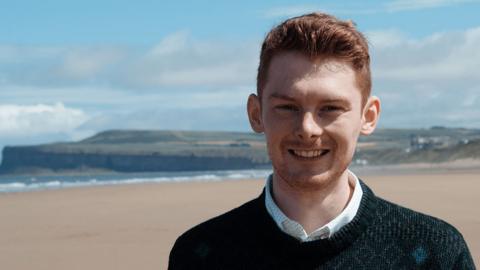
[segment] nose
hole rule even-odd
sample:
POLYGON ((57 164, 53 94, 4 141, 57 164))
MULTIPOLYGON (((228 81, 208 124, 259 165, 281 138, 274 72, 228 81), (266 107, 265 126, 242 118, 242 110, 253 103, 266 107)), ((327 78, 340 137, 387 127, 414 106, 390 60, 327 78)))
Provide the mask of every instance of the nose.
POLYGON ((297 137, 304 140, 315 139, 321 135, 323 131, 323 130, 315 116, 315 114, 310 112, 304 112, 300 117, 302 118, 298 119, 298 124, 295 132, 297 137))

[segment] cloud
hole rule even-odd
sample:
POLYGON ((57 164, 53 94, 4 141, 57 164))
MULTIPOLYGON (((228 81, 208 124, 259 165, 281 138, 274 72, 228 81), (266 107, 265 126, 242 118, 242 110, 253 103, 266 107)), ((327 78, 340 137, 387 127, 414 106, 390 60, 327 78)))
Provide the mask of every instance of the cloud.
POLYGON ((117 69, 122 63, 128 55, 125 48, 110 46, 49 46, 17 45, 2 45, 0 48, 0 86, 8 84, 12 85, 27 86, 61 87, 70 86, 88 85, 102 83, 107 84, 111 82, 117 69))
POLYGON ((406 42, 406 38, 404 34, 400 31, 395 29, 386 29, 388 30, 369 31, 365 32, 365 37, 369 40, 370 44, 374 46, 375 49, 382 49, 397 46, 405 42, 406 42))
POLYGON ((99 75, 105 75, 103 71, 107 71, 120 62, 124 56, 122 51, 117 48, 92 48, 88 49, 77 49, 66 52, 63 56, 63 62, 54 70, 52 72, 66 79, 77 80, 90 80, 95 79, 100 80, 99 75))
POLYGON ((130 112, 120 112, 109 114, 104 114, 93 117, 79 128, 81 129, 90 130, 123 129, 153 129, 176 130, 203 130, 207 131, 211 130, 226 131, 250 131, 245 106, 236 106, 224 107, 211 106, 202 108, 178 108, 174 110, 164 109, 142 109, 130 112))
MULTIPOLYGON (((427 80, 435 81, 468 80, 479 82, 478 70, 480 69, 480 56, 478 53, 478 46, 480 46, 480 26, 461 32, 438 33, 419 40, 407 39, 400 35, 392 38, 393 42, 386 44, 381 40, 372 39, 371 41, 376 61, 374 74, 378 78, 396 80, 412 81, 427 80), (376 46, 378 41, 379 46, 376 46)), ((391 35, 388 31, 386 36, 391 35)))
POLYGON ((387 126, 394 127, 426 127, 434 125, 459 126, 476 128, 480 122, 480 79, 478 72, 480 68, 480 56, 477 49, 480 45, 480 26, 462 31, 438 33, 419 39, 409 38, 403 33, 393 30, 379 31, 366 36, 370 38, 372 61, 372 72, 374 80, 374 91, 383 101, 383 112, 382 123, 387 126), (385 41, 385 37, 390 37, 392 41, 385 41))
POLYGON ((192 39, 183 32, 179 32, 166 37, 157 45, 150 49, 140 58, 135 60, 127 70, 128 74, 124 83, 132 86, 144 88, 177 86, 182 87, 200 87, 204 86, 211 87, 217 87, 221 85, 246 85, 254 84, 258 53, 257 42, 247 42, 241 44, 218 41, 200 41, 192 39))
POLYGON ((158 44, 146 48, 142 47, 111 46, 61 47, 10 46, 4 45, 0 47, 0 86, 5 85, 29 86, 51 88, 94 87, 108 87, 120 90, 151 91, 158 91, 158 87, 217 87, 221 85, 253 85, 255 81, 255 71, 258 59, 258 42, 248 41, 240 43, 213 40, 203 41, 194 39, 185 31, 180 31, 164 37, 158 44))
POLYGON ((160 56, 169 55, 173 53, 178 53, 187 48, 188 36, 188 31, 181 31, 174 33, 165 37, 155 46, 150 50, 149 55, 156 57, 160 56))
MULTIPOLYGON (((30 129, 50 140, 60 133, 64 134, 63 138, 80 138, 93 132, 111 128, 157 128, 249 130, 244 112, 247 95, 255 90, 255 78, 258 61, 259 42, 247 41, 240 43, 217 40, 197 40, 184 30, 165 37, 156 44, 148 47, 121 47, 117 46, 69 47, 0 46, 0 99, 3 103, 16 104, 23 103, 22 108, 35 108, 38 103, 51 104, 60 101, 70 106, 64 106, 64 117, 74 119, 73 124, 51 124, 67 121, 54 112, 62 121, 46 120, 48 112, 34 114, 44 116, 29 121, 20 119, 34 119, 25 112, 13 122, 19 124, 23 121, 32 126, 30 129), (76 117, 71 110, 80 112, 76 117)), ((374 92, 383 99, 382 125, 394 127, 427 127, 433 125, 444 125, 473 127, 480 122, 480 92, 479 85, 480 55, 476 52, 480 45, 480 27, 461 31, 436 33, 423 38, 413 38, 396 29, 380 29, 366 33, 371 45, 374 92), (462 113, 469 117, 461 118, 462 113)), ((9 134, 17 134, 29 128, 17 128, 9 134)), ((58 105, 42 105, 53 108, 59 113, 58 105)), ((0 126, 5 127, 8 122, 3 117, 0 126)))
POLYGON ((79 109, 67 108, 61 102, 53 105, 49 105, 41 104, 29 106, 15 105, 0 105, 0 137, 31 137, 62 133, 63 134, 73 134, 76 128, 87 121, 89 117, 86 113, 79 109))

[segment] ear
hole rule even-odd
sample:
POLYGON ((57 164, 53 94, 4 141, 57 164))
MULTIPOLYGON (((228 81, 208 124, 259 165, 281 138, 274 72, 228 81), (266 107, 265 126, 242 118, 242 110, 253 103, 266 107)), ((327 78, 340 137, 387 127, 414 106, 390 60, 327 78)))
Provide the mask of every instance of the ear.
POLYGON ((370 135, 375 130, 377 123, 379 119, 380 111, 380 102, 379 98, 375 96, 371 96, 366 103, 364 108, 363 111, 362 120, 362 124, 360 132, 363 135, 370 135))
POLYGON ((260 100, 257 95, 253 94, 251 94, 248 99, 247 106, 247 111, 250 124, 253 130, 258 133, 262 133, 264 130, 261 114, 261 107, 260 100))

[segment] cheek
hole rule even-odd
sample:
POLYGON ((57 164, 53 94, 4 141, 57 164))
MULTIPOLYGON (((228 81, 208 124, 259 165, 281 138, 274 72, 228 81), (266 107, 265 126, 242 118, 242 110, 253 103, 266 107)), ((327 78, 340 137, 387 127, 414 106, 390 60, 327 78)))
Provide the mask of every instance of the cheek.
POLYGON ((291 131, 290 125, 290 121, 286 119, 280 118, 272 114, 268 115, 268 114, 264 116, 264 131, 265 137, 267 144, 267 150, 271 160, 279 162, 283 159, 282 148, 285 140, 290 137, 291 131))
POLYGON ((358 136, 359 132, 359 128, 355 121, 346 121, 349 119, 339 119, 336 121, 332 122, 324 128, 326 132, 336 145, 337 149, 343 152, 353 152, 355 149, 356 143, 358 136))
POLYGON ((285 159, 284 154, 282 151, 281 142, 281 138, 276 136, 274 137, 270 137, 266 138, 267 140, 267 152, 273 166, 281 166, 285 163, 285 159))
POLYGON ((278 136, 282 134, 284 134, 288 132, 291 132, 292 127, 292 123, 296 122, 295 121, 294 117, 290 116, 283 116, 276 114, 272 112, 268 112, 270 113, 266 113, 263 117, 264 121, 263 120, 265 131, 273 135, 274 136, 278 136))

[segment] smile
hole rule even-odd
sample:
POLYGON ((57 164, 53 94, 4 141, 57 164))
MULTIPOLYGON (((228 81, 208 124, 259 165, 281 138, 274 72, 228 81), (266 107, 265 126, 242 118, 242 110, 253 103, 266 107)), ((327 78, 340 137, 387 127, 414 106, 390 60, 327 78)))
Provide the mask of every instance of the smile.
POLYGON ((305 158, 317 158, 323 156, 329 152, 331 150, 297 150, 289 149, 288 152, 293 155, 298 157, 305 158))

